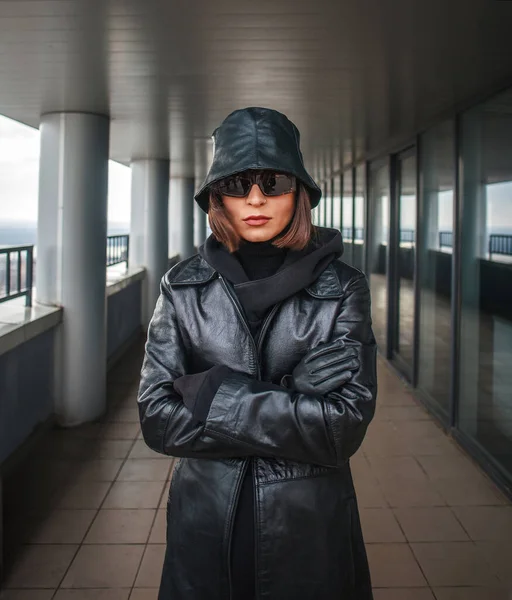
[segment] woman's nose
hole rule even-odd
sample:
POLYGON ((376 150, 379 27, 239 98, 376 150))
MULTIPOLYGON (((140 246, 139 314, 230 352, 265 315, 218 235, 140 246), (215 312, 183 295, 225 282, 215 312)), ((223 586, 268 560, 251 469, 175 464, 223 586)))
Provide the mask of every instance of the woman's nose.
POLYGON ((257 184, 253 184, 251 189, 246 199, 247 204, 257 206, 262 205, 266 203, 266 197, 261 191, 257 184))

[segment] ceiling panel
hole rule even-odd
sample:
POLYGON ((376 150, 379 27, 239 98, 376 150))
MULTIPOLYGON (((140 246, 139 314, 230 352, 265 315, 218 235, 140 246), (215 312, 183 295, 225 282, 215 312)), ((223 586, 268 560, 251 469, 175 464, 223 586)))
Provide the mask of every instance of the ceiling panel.
POLYGON ((312 166, 319 155, 331 165, 334 154, 348 161, 401 141, 449 109, 512 81, 512 54, 509 43, 512 3, 468 0, 259 0, 173 0, 0 0, 0 113, 38 127, 41 113, 52 111, 89 111, 109 114, 112 120, 111 157, 127 162, 133 157, 170 156, 174 173, 191 174, 194 170, 194 156, 207 155, 194 150, 231 110, 249 105, 265 105, 284 111, 301 128, 305 157, 312 166))

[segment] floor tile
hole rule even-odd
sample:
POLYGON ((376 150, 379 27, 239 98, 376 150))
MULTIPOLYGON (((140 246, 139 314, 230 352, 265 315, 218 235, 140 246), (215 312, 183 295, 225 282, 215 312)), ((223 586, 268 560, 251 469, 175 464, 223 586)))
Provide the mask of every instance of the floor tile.
POLYGON ((84 510, 80 509, 74 510, 62 510, 58 509, 54 511, 29 534, 30 538, 24 541, 39 544, 80 544, 95 516, 97 510, 84 510))
POLYGON ((145 459, 149 458, 160 459, 169 459, 166 455, 161 454, 154 451, 148 447, 144 440, 137 440, 134 445, 129 455, 129 459, 145 459))
POLYGON ((177 458, 171 458, 171 465, 168 477, 169 480, 172 480, 173 474, 177 466, 181 459, 177 458))
POLYGON ((402 479, 406 479, 412 482, 427 483, 427 477, 415 458, 408 456, 392 457, 384 458, 370 457, 369 462, 371 467, 371 471, 375 478, 381 483, 391 480, 402 479))
POLYGON ((90 444, 90 458, 115 459, 123 459, 127 457, 133 443, 131 440, 122 440, 100 439, 90 444))
POLYGON ((134 440, 137 436, 140 429, 139 423, 119 423, 113 422, 111 423, 107 422, 102 426, 101 435, 101 439, 120 440, 134 440))
POLYGON ((136 580, 135 587, 150 588, 159 588, 161 577, 165 552, 165 545, 148 545, 136 580))
POLYGON ((439 479, 461 480, 478 478, 481 474, 480 470, 470 459, 463 455, 457 456, 420 456, 416 458, 431 480, 439 479))
POLYGON ((127 459, 118 477, 118 481, 164 481, 167 479, 171 465, 170 460, 164 461, 157 459, 127 459))
POLYGON ((140 589, 134 588, 130 596, 130 600, 158 600, 158 588, 146 589, 140 589))
POLYGON ((413 542, 460 541, 470 541, 468 536, 452 512, 449 508, 439 507, 427 507, 423 508, 417 507, 415 508, 406 508, 394 509, 394 513, 404 532, 408 541, 413 542))
POLYGON ((130 592, 130 589, 109 589, 111 590, 103 589, 68 589, 64 590, 60 589, 53 600, 128 600, 130 592))
POLYGON ((62 437, 63 436, 54 435, 45 443, 39 452, 40 456, 59 459, 65 458, 70 459, 87 459, 89 455, 89 451, 87 441, 82 438, 62 437))
POLYGON ((60 495, 56 499, 57 507, 63 509, 97 509, 103 501, 111 484, 110 482, 96 482, 92 481, 90 482, 78 483, 64 489, 60 495))
POLYGON ((374 587, 426 587, 427 583, 410 549, 407 544, 367 544, 367 550, 372 580, 374 587))
POLYGON ((427 482, 423 482, 415 481, 404 477, 386 480, 380 483, 382 491, 390 507, 417 507, 440 506, 445 506, 445 502, 438 492, 427 482))
POLYGON ((424 409, 416 405, 411 405, 407 406, 382 406, 378 414, 381 419, 397 422, 420 420, 428 420, 431 418, 424 409))
MULTIPOLYGON (((445 437, 445 433, 441 427, 432 419, 427 421, 412 421, 407 423, 405 430, 408 435, 415 439, 423 437, 429 437, 433 438, 440 437, 445 437)), ((400 428, 404 429, 403 423, 400 428)))
POLYGON ((364 480, 354 481, 358 504, 360 508, 372 508, 387 507, 387 503, 379 484, 373 480, 364 480))
POLYGON ((476 545, 481 554, 489 565, 492 571, 497 574, 501 582, 510 587, 511 595, 512 600, 512 535, 507 541, 493 542, 477 542, 476 545))
POLYGON ((0 600, 52 600, 54 592, 54 590, 8 590, 0 591, 0 600))
POLYGON ((167 511, 164 509, 160 509, 157 511, 157 515, 152 528, 149 540, 149 544, 162 544, 166 543, 166 517, 167 511))
POLYGON ((512 539, 512 506, 505 506, 501 507, 457 507, 453 509, 455 514, 469 534, 471 539, 481 541, 506 541, 512 539))
POLYGON ((436 588, 434 590, 437 600, 510 600, 512 596, 511 591, 505 588, 475 587, 436 588))
POLYGON ((391 510, 387 508, 361 508, 360 515, 365 543, 396 542, 406 542, 400 527, 391 510))
POLYGON ((429 588, 416 588, 402 589, 398 588, 386 589, 373 589, 374 600, 436 600, 429 588))
POLYGON ((107 414, 106 420, 107 422, 128 423, 139 423, 139 412, 136 406, 132 407, 126 407, 123 405, 117 405, 112 411, 107 414))
POLYGON ((436 479, 432 481, 432 485, 450 506, 469 506, 506 505, 507 501, 497 488, 482 475, 471 479, 464 480, 436 479))
POLYGON ((123 508, 127 509, 148 508, 156 508, 158 507, 165 482, 161 481, 155 482, 146 482, 116 481, 113 485, 103 505, 103 508, 123 508))
POLYGON ((61 587, 66 588, 128 588, 132 586, 145 549, 143 545, 84 545, 80 549, 67 574, 61 587))
POLYGON ((475 545, 471 542, 446 542, 444 543, 412 543, 411 547, 428 581, 431 586, 488 586, 497 585, 498 581, 480 555, 475 545))
POLYGON ((409 425, 412 423, 407 423, 407 429, 404 433, 404 437, 410 441, 410 450, 414 456, 451 456, 456 457, 460 455, 461 451, 452 440, 451 440, 442 432, 433 436, 431 435, 415 436, 414 433, 409 431, 409 425))
POLYGON ((123 462, 121 459, 98 459, 84 462, 77 465, 76 471, 73 475, 73 482, 78 483, 97 481, 113 481, 116 477, 123 462))
POLYGON ((155 514, 156 510, 124 510, 102 509, 98 513, 85 539, 85 544, 143 544, 147 542, 155 514))
MULTIPOLYGON (((167 508, 170 486, 170 481, 168 481, 165 485, 164 492, 163 492, 159 508, 163 508, 163 509, 167 508)), ((172 472, 172 467, 171 469, 171 474, 172 472)))
POLYGON ((56 588, 59 584, 79 547, 75 545, 28 545, 23 548, 20 558, 15 564, 8 577, 6 583, 6 588, 56 588))

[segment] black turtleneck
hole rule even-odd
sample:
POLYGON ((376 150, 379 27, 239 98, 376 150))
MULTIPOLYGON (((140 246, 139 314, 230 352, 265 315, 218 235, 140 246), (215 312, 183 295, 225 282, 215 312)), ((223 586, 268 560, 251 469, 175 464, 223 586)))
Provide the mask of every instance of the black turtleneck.
POLYGON ((249 280, 251 281, 265 278, 275 274, 284 262, 287 252, 287 248, 278 248, 270 242, 253 242, 243 241, 235 255, 242 266, 249 280))
MULTIPOLYGON (((242 242, 235 256, 243 268, 249 280, 254 281, 264 279, 274 275, 283 264, 287 254, 287 249, 278 248, 270 242, 242 242)), ((260 310, 244 307, 249 327, 254 338, 257 338, 261 324, 270 307, 265 307, 260 310)))

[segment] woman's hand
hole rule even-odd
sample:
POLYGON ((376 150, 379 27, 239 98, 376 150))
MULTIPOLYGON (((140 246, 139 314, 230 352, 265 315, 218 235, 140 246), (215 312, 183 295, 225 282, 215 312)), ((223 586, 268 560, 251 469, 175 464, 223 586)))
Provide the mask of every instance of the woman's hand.
POLYGON ((351 379, 353 374, 360 366, 356 349, 345 345, 339 341, 322 344, 307 353, 295 368, 291 376, 291 387, 304 394, 324 395, 335 390, 351 379))

